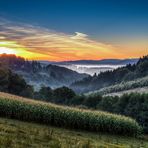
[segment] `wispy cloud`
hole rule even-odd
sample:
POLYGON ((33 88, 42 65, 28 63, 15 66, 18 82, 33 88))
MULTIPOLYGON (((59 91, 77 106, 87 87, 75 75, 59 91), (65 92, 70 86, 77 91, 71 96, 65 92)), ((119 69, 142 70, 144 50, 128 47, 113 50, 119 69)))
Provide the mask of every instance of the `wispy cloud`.
POLYGON ((76 32, 73 34, 67 34, 51 30, 37 26, 28 25, 28 24, 17 23, 11 22, 7 20, 1 20, 0 23, 0 46, 0 50, 3 50, 5 48, 1 48, 2 47, 12 48, 16 50, 17 50, 18 55, 25 56, 25 57, 42 59, 55 60, 59 61, 60 60, 66 60, 87 59, 97 59, 102 58, 115 57, 119 56, 119 52, 117 55, 117 47, 113 46, 109 44, 102 43, 92 39, 86 34, 78 32, 76 32))
POLYGON ((85 34, 84 33, 76 32, 75 32, 75 35, 70 38, 75 39, 87 39, 85 38, 89 36, 85 34))

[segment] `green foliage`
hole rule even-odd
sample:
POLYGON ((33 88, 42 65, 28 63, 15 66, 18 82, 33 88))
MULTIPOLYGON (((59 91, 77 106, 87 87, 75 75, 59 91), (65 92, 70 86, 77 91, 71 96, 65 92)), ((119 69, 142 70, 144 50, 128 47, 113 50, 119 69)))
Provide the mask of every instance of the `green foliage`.
POLYGON ((101 110, 99 109, 106 111, 113 112, 111 113, 116 113, 124 115, 129 116, 137 120, 138 123, 142 126, 143 126, 145 134, 146 133, 148 133, 148 94, 142 94, 132 93, 130 94, 124 94, 123 96, 119 97, 106 97, 103 99, 102 100, 100 104, 98 104, 98 109, 101 110), (107 108, 106 105, 107 107, 108 102, 111 98, 114 101, 111 106, 107 108))
POLYGON ((132 93, 130 94, 125 94, 120 97, 118 96, 103 96, 105 97, 95 94, 97 95, 85 96, 75 96, 73 99, 69 101, 69 105, 76 106, 81 108, 81 106, 87 108, 96 109, 109 112, 123 115, 131 117, 137 121, 144 129, 144 133, 148 133, 148 94, 144 94, 132 93))
POLYGON ((59 106, 51 104, 36 101, 32 101, 27 99, 13 99, 0 97, 0 114, 1 116, 25 121, 29 121, 51 125, 68 128, 74 129, 78 129, 97 132, 103 132, 112 134, 116 134, 134 136, 138 136, 142 131, 141 127, 138 125, 136 121, 130 118, 122 116, 112 114, 103 112, 94 111, 77 109, 73 108, 59 106))
POLYGON ((9 79, 9 71, 8 70, 4 70, 4 67, 3 69, 1 65, 0 70, 0 90, 3 91, 7 91, 8 87, 9 79))
MULTIPOLYGON (((144 132, 147 133, 148 133, 148 94, 144 94, 132 93, 130 94, 125 94, 120 97, 116 96, 112 96, 100 97, 100 94, 98 97, 98 105, 97 103, 95 107, 93 107, 94 109, 96 108, 100 110, 106 111, 123 115, 129 116, 133 118, 144 128, 144 132)), ((83 101, 79 102, 79 105, 84 105, 88 107, 90 107, 91 106, 86 104, 84 100, 88 100, 88 98, 97 98, 97 95, 93 96, 88 96, 83 98, 83 101)))
POLYGON ((97 105, 98 104, 99 104, 102 98, 102 96, 98 96, 100 95, 96 96, 90 97, 92 96, 88 97, 86 97, 83 102, 83 104, 90 108, 92 108, 96 109, 97 105))
POLYGON ((49 87, 43 87, 45 86, 41 87, 42 88, 38 91, 40 92, 35 92, 34 97, 36 99, 38 99, 46 101, 50 101, 50 103, 53 99, 53 90, 49 87))
POLYGON ((20 76, 12 72, 12 71, 5 67, 1 65, 0 66, 0 91, 6 92, 22 96, 27 97, 33 98, 34 92, 34 90, 32 86, 28 85, 27 84, 24 79, 20 76))
POLYGON ((26 87, 18 94, 21 96, 29 98, 34 98, 34 90, 32 86, 28 85, 24 86, 26 87))
POLYGON ((16 74, 10 73, 9 80, 9 84, 8 89, 10 93, 15 93, 13 94, 19 95, 21 91, 25 89, 27 85, 24 79, 18 75, 16 74))
POLYGON ((75 106, 83 104, 83 102, 85 99, 85 97, 81 95, 77 95, 71 99, 68 104, 70 105, 70 104, 75 106))
POLYGON ((75 92, 71 89, 68 89, 70 88, 63 86, 65 87, 62 87, 58 88, 53 91, 54 97, 54 102, 58 103, 62 103, 67 104, 68 101, 69 103, 69 100, 76 96, 75 92))
MULTIPOLYGON (((106 108, 106 111, 111 112, 115 109, 115 106, 119 99, 118 97, 114 97, 114 98, 107 96, 109 97, 105 97, 101 99, 98 99, 101 101, 97 104, 97 108, 101 110, 105 110, 106 108)), ((98 97, 96 96, 95 96, 96 98, 98 97)), ((119 113, 118 111, 117 113, 119 113)))
POLYGON ((58 103, 62 104, 66 104, 72 99, 76 96, 75 92, 67 87, 63 86, 65 87, 61 87, 53 90, 49 87, 47 87, 43 86, 39 91, 34 93, 34 98, 36 99, 45 101, 50 102, 58 103))

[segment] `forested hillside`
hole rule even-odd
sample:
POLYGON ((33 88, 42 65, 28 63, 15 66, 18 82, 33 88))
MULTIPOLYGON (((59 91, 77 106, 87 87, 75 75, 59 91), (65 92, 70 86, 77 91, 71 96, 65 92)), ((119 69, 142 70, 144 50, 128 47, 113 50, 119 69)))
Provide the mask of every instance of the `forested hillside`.
POLYGON ((140 91, 137 92, 141 93, 144 92, 148 92, 143 90, 147 90, 145 89, 148 88, 148 76, 146 76, 144 77, 133 80, 125 82, 122 82, 118 84, 109 86, 95 91, 91 91, 85 94, 88 95, 94 95, 98 94, 103 95, 107 95, 113 93, 118 93, 126 91, 130 91, 129 92, 133 90, 134 91, 135 89, 140 91))
POLYGON ((17 74, 16 74, 9 69, 1 64, 0 65, 0 91, 5 92, 6 92, 22 96, 29 97, 33 96, 33 87, 27 84, 25 80, 20 76, 17 74))
POLYGON ((74 71, 70 70, 66 68, 53 65, 49 65, 45 66, 41 65, 39 62, 35 61, 28 61, 21 57, 17 57, 14 55, 10 55, 2 54, 0 57, 0 63, 6 67, 10 68, 12 71, 20 75, 25 79, 28 84, 33 85, 36 90, 37 90, 42 86, 48 86, 54 88, 56 88, 65 85, 65 86, 69 86, 72 82, 83 79, 83 78, 89 76, 85 74, 80 74, 74 71))
POLYGON ((112 71, 103 72, 97 75, 95 74, 94 76, 90 76, 74 83, 71 86, 71 88, 75 90, 76 92, 81 93, 87 92, 89 91, 98 90, 98 89, 112 85, 114 85, 122 82, 126 82, 130 80, 135 80, 133 79, 141 78, 148 75, 148 56, 144 56, 144 57, 139 59, 139 60, 136 64, 130 65, 132 64, 129 64, 124 67, 119 68, 112 71))
POLYGON ((65 86, 54 89, 52 89, 49 87, 42 86, 38 91, 35 91, 33 87, 33 86, 30 85, 26 83, 25 79, 21 76, 13 72, 12 70, 8 69, 8 67, 4 66, 1 63, 0 68, 0 92, 5 92, 17 95, 34 99, 38 99, 50 102, 54 102, 59 103, 66 101, 71 98, 72 98, 76 95, 74 91, 65 86))

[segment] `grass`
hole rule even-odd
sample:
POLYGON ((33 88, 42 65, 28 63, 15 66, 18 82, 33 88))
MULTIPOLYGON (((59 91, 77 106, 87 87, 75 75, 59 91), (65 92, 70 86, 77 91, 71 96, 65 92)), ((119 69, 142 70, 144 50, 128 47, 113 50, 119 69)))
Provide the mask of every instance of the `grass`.
POLYGON ((3 148, 27 148, 25 147, 34 148, 38 147, 40 148, 44 148, 48 147, 49 148, 148 148, 148 141, 145 140, 147 139, 140 139, 128 137, 119 136, 107 135, 99 133, 98 134, 94 133, 78 131, 68 130, 54 127, 31 123, 23 122, 15 120, 0 118, 0 147, 3 148))
POLYGON ((116 93, 120 92, 119 93, 123 91, 128 91, 129 89, 129 92, 133 90, 134 92, 134 89, 140 93, 140 92, 144 93, 144 92, 146 93, 148 89, 148 76, 144 76, 146 77, 136 79, 134 80, 129 81, 125 82, 122 82, 118 84, 109 86, 98 90, 89 92, 84 95, 95 95, 99 94, 103 95, 107 95, 111 93, 116 93), (144 89, 139 89, 142 88, 144 89))
POLYGON ((72 129, 78 129, 82 130, 99 132, 106 133, 114 134, 123 135, 137 136, 141 134, 141 128, 136 121, 130 118, 123 116, 113 114, 99 111, 84 110, 56 105, 39 101, 31 100, 14 96, 7 94, 1 94, 0 97, 0 114, 2 117, 6 117, 19 120, 26 121, 34 122, 49 125, 53 125, 58 127, 62 127, 72 129))

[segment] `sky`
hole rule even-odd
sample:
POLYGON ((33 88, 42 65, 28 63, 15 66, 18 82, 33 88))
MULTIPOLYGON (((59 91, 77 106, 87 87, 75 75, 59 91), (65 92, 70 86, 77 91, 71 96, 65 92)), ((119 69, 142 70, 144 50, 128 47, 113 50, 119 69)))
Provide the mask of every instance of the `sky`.
POLYGON ((28 59, 39 60, 60 61, 89 59, 94 60, 119 58, 117 59, 130 58, 136 58, 148 54, 148 4, 148 0, 0 0, 0 54, 4 53, 13 54, 24 57, 28 59))

